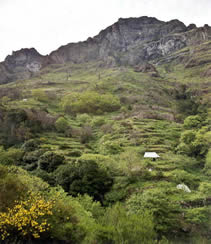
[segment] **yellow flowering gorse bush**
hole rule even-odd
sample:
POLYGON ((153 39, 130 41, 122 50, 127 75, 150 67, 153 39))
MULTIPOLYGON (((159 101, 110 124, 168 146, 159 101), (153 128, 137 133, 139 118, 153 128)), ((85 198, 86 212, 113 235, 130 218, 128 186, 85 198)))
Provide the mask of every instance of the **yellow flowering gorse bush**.
POLYGON ((47 216, 52 215, 52 209, 55 201, 47 201, 40 196, 41 195, 36 195, 30 194, 29 199, 22 201, 16 201, 14 208, 9 208, 7 212, 0 212, 0 239, 3 240, 9 236, 13 234, 17 234, 23 236, 32 236, 35 238, 40 238, 40 234, 49 230, 50 226, 47 222, 47 216))

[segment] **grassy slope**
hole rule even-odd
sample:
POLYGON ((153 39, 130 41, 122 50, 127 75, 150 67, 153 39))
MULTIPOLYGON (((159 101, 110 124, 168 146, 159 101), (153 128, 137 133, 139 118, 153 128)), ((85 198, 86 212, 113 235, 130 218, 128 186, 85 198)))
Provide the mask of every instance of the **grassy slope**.
MULTIPOLYGON (((11 108, 47 108, 50 113, 64 115, 67 119, 72 127, 79 128, 84 124, 79 118, 64 114, 60 106, 60 101, 63 96, 74 91, 81 92, 88 90, 93 90, 104 93, 109 92, 121 98, 126 97, 132 100, 137 100, 132 105, 132 110, 128 109, 128 104, 122 104, 122 108, 119 112, 109 113, 99 116, 90 115, 90 122, 97 118, 101 118, 104 120, 103 124, 110 124, 111 128, 111 132, 103 132, 100 126, 92 126, 93 133, 93 137, 90 142, 86 144, 82 144, 79 137, 66 137, 62 134, 55 132, 43 133, 39 135, 43 142, 42 147, 55 151, 66 156, 67 161, 71 161, 72 157, 68 153, 75 150, 80 150, 85 155, 96 154, 101 153, 99 147, 105 134, 113 141, 121 144, 122 152, 117 155, 107 155, 115 166, 124 169, 125 165, 120 165, 122 155, 126 152, 138 152, 139 160, 133 164, 133 169, 139 171, 139 166, 153 169, 148 180, 143 181, 139 181, 126 187, 127 197, 134 191, 142 191, 150 187, 158 190, 166 185, 175 190, 179 180, 178 170, 183 170, 192 177, 192 181, 197 184, 189 185, 192 191, 189 195, 181 191, 177 191, 171 195, 171 198, 178 201, 200 199, 204 195, 198 191, 199 182, 208 181, 208 179, 202 172, 201 168, 195 165, 187 165, 182 163, 179 155, 175 155, 175 148, 178 142, 182 128, 182 124, 172 121, 172 116, 176 103, 175 99, 170 95, 172 90, 181 83, 189 85, 189 89, 197 89, 201 91, 203 101, 209 101, 210 97, 210 88, 209 86, 211 79, 200 75, 208 66, 207 64, 191 68, 185 69, 183 64, 169 66, 170 71, 166 71, 166 65, 157 67, 161 77, 156 78, 152 78, 149 74, 135 73, 132 68, 99 68, 97 63, 88 63, 90 64, 79 65, 67 64, 65 67, 49 68, 42 73, 39 77, 35 77, 29 80, 21 81, 1 86, 4 87, 19 87, 22 91, 22 99, 9 102, 7 106, 11 108), (49 99, 48 102, 38 102, 30 93, 35 89, 41 89, 57 98, 55 99, 49 99), (161 157, 158 161, 154 162, 142 159, 144 151, 155 151, 159 153, 161 157), (160 171, 163 174, 159 177, 160 171), (26 97, 28 101, 23 101, 26 97), (162 115, 160 118, 155 117, 162 115)), ((121 189, 121 185, 114 187, 121 189)))

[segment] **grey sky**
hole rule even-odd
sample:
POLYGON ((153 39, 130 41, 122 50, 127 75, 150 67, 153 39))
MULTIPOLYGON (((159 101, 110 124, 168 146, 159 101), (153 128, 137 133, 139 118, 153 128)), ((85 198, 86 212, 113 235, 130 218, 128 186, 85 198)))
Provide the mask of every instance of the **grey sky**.
POLYGON ((70 42, 74 42, 86 40, 90 36, 96 36, 98 32, 117 21, 121 17, 130 17, 151 16, 163 20, 179 19, 186 24, 194 23, 200 26, 207 24, 211 25, 211 0, 0 0, 0 32, 1 36, 0 41, 0 62, 14 50, 18 50, 22 48, 27 48, 34 47, 42 54, 47 54, 61 46, 70 42))

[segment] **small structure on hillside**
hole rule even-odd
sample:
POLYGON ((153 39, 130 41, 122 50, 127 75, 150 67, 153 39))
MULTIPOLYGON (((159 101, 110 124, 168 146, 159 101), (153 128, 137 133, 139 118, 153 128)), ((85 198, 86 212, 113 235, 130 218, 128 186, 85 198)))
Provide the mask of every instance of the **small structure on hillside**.
POLYGON ((157 158, 161 157, 155 152, 145 152, 144 157, 145 158, 149 158, 153 159, 154 162, 157 158))
POLYGON ((183 183, 182 184, 178 184, 177 186, 177 190, 178 189, 182 190, 188 193, 192 192, 191 191, 188 186, 183 183))

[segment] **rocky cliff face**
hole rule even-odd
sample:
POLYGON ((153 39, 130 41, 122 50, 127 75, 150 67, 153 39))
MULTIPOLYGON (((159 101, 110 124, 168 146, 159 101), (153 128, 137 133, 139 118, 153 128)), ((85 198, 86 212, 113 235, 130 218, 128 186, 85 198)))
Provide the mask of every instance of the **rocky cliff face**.
POLYGON ((76 43, 71 43, 61 47, 57 50, 52 52, 49 56, 42 56, 34 49, 23 49, 12 54, 5 59, 5 61, 0 64, 0 83, 5 83, 19 79, 28 78, 35 73, 39 72, 44 67, 49 64, 62 64, 67 62, 80 63, 92 61, 103 61, 104 64, 109 66, 118 65, 138 65, 147 62, 152 62, 156 64, 172 61, 172 59, 177 59, 181 61, 181 51, 180 55, 171 55, 175 52, 188 46, 194 46, 211 40, 211 27, 205 25, 204 27, 198 28, 193 24, 187 27, 183 23, 178 20, 174 20, 167 22, 161 21, 154 18, 143 16, 145 17, 135 18, 120 19, 115 23, 99 33, 98 35, 93 38, 88 38, 87 41, 76 43))
POLYGON ((0 64, 0 83, 6 83, 19 79, 25 79, 30 77, 35 73, 39 72, 44 66, 45 62, 46 64, 47 57, 41 55, 33 48, 30 49, 22 49, 18 51, 13 52, 12 55, 8 55, 5 60, 5 61, 0 64))

